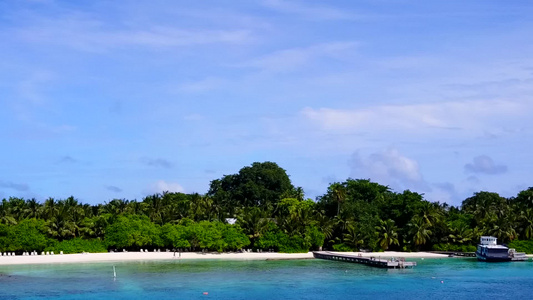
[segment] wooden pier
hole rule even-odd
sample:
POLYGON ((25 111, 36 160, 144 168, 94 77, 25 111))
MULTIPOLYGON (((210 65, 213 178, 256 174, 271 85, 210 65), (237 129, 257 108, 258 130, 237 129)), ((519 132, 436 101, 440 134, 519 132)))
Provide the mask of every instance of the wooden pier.
POLYGON ((447 255, 450 257, 474 257, 475 259, 476 255, 475 252, 463 252, 445 251, 429 251, 429 253, 431 253, 447 255))
POLYGON ((313 254, 315 258, 322 259, 355 263, 357 263, 380 268, 388 268, 393 269, 400 268, 400 269, 413 267, 416 266, 416 262, 407 262, 402 258, 396 259, 392 259, 388 260, 374 257, 366 257, 353 255, 334 253, 326 251, 314 251, 313 254))

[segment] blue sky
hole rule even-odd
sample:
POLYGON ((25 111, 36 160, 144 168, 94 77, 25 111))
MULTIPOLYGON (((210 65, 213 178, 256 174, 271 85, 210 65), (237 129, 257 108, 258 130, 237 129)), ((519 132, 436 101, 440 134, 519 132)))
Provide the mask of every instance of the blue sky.
POLYGON ((101 1, 7 0, 0 4, 0 198, 13 196, 37 199, 75 197, 86 203, 103 203, 115 198, 138 199, 163 190, 206 193, 210 181, 257 161, 275 161, 287 171, 295 185, 302 186, 311 199, 324 193, 329 183, 351 178, 368 178, 402 192, 405 188, 424 194, 426 199, 457 205, 478 190, 494 191, 508 197, 532 185, 533 115, 533 4, 529 1, 288 1, 276 0, 254 1, 101 1))

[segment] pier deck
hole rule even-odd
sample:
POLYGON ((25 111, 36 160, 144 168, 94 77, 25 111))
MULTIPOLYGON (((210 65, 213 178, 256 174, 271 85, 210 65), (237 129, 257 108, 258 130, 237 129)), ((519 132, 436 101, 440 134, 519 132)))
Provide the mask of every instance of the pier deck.
POLYGON ((402 258, 398 259, 393 259, 389 260, 373 257, 365 257, 353 255, 343 254, 334 253, 326 251, 314 251, 313 254, 315 258, 322 259, 340 261, 355 263, 364 264, 370 266, 382 268, 390 268, 394 269, 399 268, 407 268, 416 266, 416 262, 405 262, 402 258))

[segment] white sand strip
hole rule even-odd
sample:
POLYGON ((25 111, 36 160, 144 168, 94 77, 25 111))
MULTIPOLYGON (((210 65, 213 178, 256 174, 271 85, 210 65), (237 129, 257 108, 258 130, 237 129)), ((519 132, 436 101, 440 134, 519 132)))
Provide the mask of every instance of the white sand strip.
POLYGON ((306 259, 313 258, 312 252, 291 254, 283 253, 223 253, 219 254, 211 253, 206 254, 191 252, 181 252, 181 258, 179 253, 169 252, 117 252, 115 253, 97 253, 54 255, 18 256, 0 256, 0 265, 44 264, 71 263, 109 262, 118 261, 116 262, 129 261, 158 260, 169 260, 180 259, 184 260, 193 259, 213 259, 236 260, 266 260, 270 259, 274 260, 293 259, 306 259))
MULTIPOLYGON (((118 252, 114 253, 97 253, 54 255, 22 256, 0 256, 0 265, 44 264, 71 263, 108 262, 162 260, 171 260, 180 259, 184 260, 195 259, 212 259, 235 260, 274 260, 297 259, 306 259, 313 258, 312 252, 306 253, 289 254, 285 253, 271 253, 267 252, 263 253, 210 253, 206 254, 189 252, 176 253, 172 252, 118 252)), ((389 252, 376 252, 372 253, 358 252, 331 252, 353 255, 360 255, 364 257, 374 257, 389 258, 394 257, 398 258, 402 257, 407 258, 444 258, 448 257, 447 255, 422 252, 389 252)))

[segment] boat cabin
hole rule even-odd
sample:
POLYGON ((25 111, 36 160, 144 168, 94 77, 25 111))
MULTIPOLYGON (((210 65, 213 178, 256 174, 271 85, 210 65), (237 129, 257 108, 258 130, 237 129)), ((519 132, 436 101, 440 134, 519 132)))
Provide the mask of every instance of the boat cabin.
POLYGON ((488 236, 482 236, 480 240, 480 244, 483 245, 497 245, 497 239, 496 237, 488 236))

